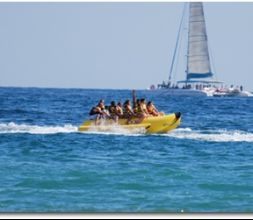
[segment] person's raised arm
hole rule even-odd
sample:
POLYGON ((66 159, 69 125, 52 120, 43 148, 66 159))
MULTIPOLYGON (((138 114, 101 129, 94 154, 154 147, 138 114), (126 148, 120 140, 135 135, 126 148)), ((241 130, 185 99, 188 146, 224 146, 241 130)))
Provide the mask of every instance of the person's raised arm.
POLYGON ((133 107, 135 107, 137 103, 136 102, 136 91, 134 89, 132 92, 133 103, 133 107))

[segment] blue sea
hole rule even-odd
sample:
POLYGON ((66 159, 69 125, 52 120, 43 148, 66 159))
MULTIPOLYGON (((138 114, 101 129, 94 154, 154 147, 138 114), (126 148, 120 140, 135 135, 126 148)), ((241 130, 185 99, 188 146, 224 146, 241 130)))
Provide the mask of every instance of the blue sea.
POLYGON ((101 90, 65 89, 10 88, 0 88, 0 212, 145 212, 253 212, 253 98, 170 97, 165 91, 137 91, 137 96, 152 100, 160 110, 168 113, 181 111, 182 115, 182 124, 178 129, 167 134, 146 135, 137 131, 133 133, 124 130, 113 129, 104 133, 93 131, 82 133, 77 131, 78 127, 88 116, 90 108, 97 104, 98 100, 103 99, 108 103, 112 101, 124 101, 131 98, 131 90, 101 90))

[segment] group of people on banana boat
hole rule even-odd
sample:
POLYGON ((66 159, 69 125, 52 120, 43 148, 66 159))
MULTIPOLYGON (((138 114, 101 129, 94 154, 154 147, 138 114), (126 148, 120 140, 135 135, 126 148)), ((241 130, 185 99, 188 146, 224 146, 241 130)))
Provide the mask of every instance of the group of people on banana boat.
POLYGON ((127 124, 131 123, 141 123, 141 121, 147 117, 152 117, 163 116, 164 114, 163 112, 159 112, 151 100, 147 104, 144 98, 140 99, 136 99, 134 94, 135 94, 133 91, 133 105, 132 105, 130 100, 126 100, 122 106, 121 102, 116 103, 115 101, 112 101, 110 106, 105 106, 105 104, 104 100, 100 100, 97 106, 93 107, 90 112, 90 116, 93 116, 95 120, 95 124, 99 124, 97 123, 102 119, 111 119, 115 121, 117 123, 119 118, 120 119, 127 119, 127 124), (132 119, 138 119, 133 122, 132 121, 132 119))

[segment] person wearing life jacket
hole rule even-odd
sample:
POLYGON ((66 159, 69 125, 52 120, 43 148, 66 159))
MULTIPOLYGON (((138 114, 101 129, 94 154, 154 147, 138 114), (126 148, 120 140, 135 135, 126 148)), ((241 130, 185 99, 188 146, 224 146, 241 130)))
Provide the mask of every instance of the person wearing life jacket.
POLYGON ((147 109, 146 101, 144 98, 140 100, 140 104, 139 108, 141 108, 139 110, 142 114, 144 117, 148 117, 149 115, 149 113, 147 109))
POLYGON ((141 106, 141 101, 140 99, 136 99, 136 101, 134 103, 134 111, 133 109, 136 118, 138 119, 134 122, 138 124, 139 123, 141 123, 146 116, 146 115, 143 111, 143 110, 141 106))
POLYGON ((124 118, 128 119, 127 123, 131 122, 130 121, 135 115, 134 110, 133 112, 130 100, 126 100, 123 107, 123 114, 124 118))
POLYGON ((152 101, 149 101, 147 105, 147 109, 149 114, 153 116, 161 116, 166 115, 162 112, 159 112, 155 106, 152 101))
POLYGON ((123 118, 123 108, 121 102, 118 102, 117 106, 116 107, 116 111, 119 118, 123 118))
POLYGON ((112 101, 110 106, 109 107, 109 111, 111 115, 116 115, 116 105, 115 101, 112 101))
POLYGON ((112 101, 110 106, 109 107, 109 112, 112 119, 117 123, 118 121, 119 115, 118 117, 117 111, 117 107, 115 101, 112 101))
POLYGON ((133 110, 136 115, 138 114, 139 111, 140 113, 140 99, 137 99, 134 103, 134 109, 133 110))
POLYGON ((133 110, 135 114, 135 116, 140 120, 136 121, 136 123, 140 123, 148 114, 148 113, 146 109, 145 99, 141 99, 141 100, 136 98, 136 91, 134 90, 132 91, 133 103, 133 110), (144 105, 143 103, 144 100, 144 105))
POLYGON ((103 116, 104 115, 103 111, 105 108, 104 104, 104 100, 100 100, 97 106, 96 107, 92 107, 91 111, 90 112, 91 117, 93 115, 99 115, 103 116))
POLYGON ((105 106, 104 110, 103 111, 104 115, 105 113, 105 119, 111 119, 111 115, 109 110, 110 106, 105 106))
POLYGON ((147 104, 147 110, 150 115, 155 116, 159 116, 159 113, 151 101, 150 100, 147 104))
POLYGON ((92 108, 89 114, 89 115, 94 117, 91 119, 95 119, 95 124, 98 124, 98 121, 101 119, 103 119, 107 117, 108 115, 105 111, 105 109, 104 100, 100 100, 97 106, 92 108))
POLYGON ((104 109, 105 111, 105 104, 104 100, 100 100, 97 106, 98 107, 103 111, 104 109))

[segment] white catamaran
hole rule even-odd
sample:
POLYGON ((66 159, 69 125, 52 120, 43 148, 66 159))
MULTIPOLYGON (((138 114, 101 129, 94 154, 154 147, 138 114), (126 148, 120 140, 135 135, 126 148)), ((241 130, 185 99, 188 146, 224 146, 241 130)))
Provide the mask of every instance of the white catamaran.
POLYGON ((168 83, 164 82, 158 85, 158 89, 162 89, 166 90, 169 94, 174 95, 204 96, 251 96, 252 94, 248 92, 244 91, 242 86, 239 88, 229 88, 224 87, 224 83, 216 80, 214 80, 214 74, 211 67, 207 36, 205 19, 203 6, 203 2, 192 2, 190 3, 185 3, 183 15, 181 20, 177 38, 175 50, 173 56, 168 83), (175 71, 175 62, 179 52, 181 36, 183 32, 186 13, 187 7, 189 11, 188 26, 188 35, 187 54, 186 75, 186 79, 182 81, 178 81, 175 86, 173 83, 172 78, 175 71))

